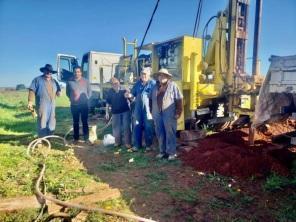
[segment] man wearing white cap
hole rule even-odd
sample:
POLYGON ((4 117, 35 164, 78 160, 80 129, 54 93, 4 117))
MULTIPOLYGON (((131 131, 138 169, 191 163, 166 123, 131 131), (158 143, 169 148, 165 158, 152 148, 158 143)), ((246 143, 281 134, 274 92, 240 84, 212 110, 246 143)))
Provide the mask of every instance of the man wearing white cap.
POLYGON ((157 138, 159 143, 160 152, 157 156, 157 158, 168 158, 168 160, 174 160, 176 157, 176 137, 177 121, 180 117, 182 112, 182 104, 183 96, 177 85, 171 80, 172 76, 167 69, 161 68, 154 76, 159 80, 152 90, 151 96, 152 102, 152 113, 155 125, 155 129, 157 138))
POLYGON ((134 145, 132 149, 134 151, 138 151, 138 149, 142 147, 142 131, 145 130, 145 145, 146 151, 150 151, 153 140, 153 136, 154 132, 152 116, 149 101, 149 96, 151 91, 155 84, 154 80, 150 79, 151 71, 151 67, 146 67, 142 69, 140 79, 136 82, 131 91, 131 94, 127 94, 127 97, 135 97, 135 103, 133 115, 133 141, 134 145))

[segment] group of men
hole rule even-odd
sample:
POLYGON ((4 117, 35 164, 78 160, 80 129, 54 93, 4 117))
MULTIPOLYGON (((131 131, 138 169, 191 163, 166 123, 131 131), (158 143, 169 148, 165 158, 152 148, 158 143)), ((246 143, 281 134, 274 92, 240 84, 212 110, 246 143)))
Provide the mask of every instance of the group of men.
MULTIPOLYGON (((126 148, 135 152, 143 147, 148 151, 151 151, 154 135, 156 135, 159 145, 159 154, 155 157, 173 160, 176 158, 176 139, 177 121, 180 117, 182 112, 182 103, 183 97, 181 92, 177 86, 172 80, 172 74, 166 69, 160 69, 151 79, 151 69, 147 67, 142 69, 140 77, 134 85, 131 90, 121 85, 119 79, 112 77, 111 80, 112 87, 109 91, 106 98, 106 118, 109 119, 109 113, 110 107, 112 114, 112 128, 115 139, 115 146, 120 146, 124 144, 126 148), (145 144, 142 144, 143 132, 145 144)), ((57 81, 52 78, 51 74, 57 73, 53 69, 51 65, 47 64, 39 70, 44 74, 35 78, 29 88, 28 107, 31 111, 33 108, 33 100, 35 96, 36 109, 38 116, 37 124, 38 128, 38 136, 42 137, 53 134, 55 127, 55 98, 60 95, 61 90, 57 81)), ((81 118, 82 124, 84 141, 89 144, 88 109, 89 100, 91 93, 89 82, 82 75, 81 67, 77 66, 74 70, 73 78, 68 81, 66 87, 66 93, 71 103, 71 111, 73 119, 73 135, 74 143, 77 143, 79 139, 79 122, 81 118)))
MULTIPOLYGON (((35 101, 37 116, 37 127, 38 137, 42 137, 54 134, 56 124, 55 111, 55 102, 56 96, 60 96, 61 90, 60 86, 56 80, 52 78, 52 74, 56 73, 50 64, 46 64, 45 66, 40 68, 40 70, 43 74, 33 79, 33 80, 29 88, 28 103, 28 109, 32 111, 34 110, 33 103, 35 97, 35 101)), ((83 134, 85 142, 89 142, 88 112, 88 102, 91 95, 91 92, 89 83, 86 79, 82 77, 82 72, 81 67, 78 66, 74 68, 74 74, 73 78, 68 81, 66 88, 66 93, 71 103, 71 111, 73 119, 73 132, 74 143, 77 143, 79 140, 79 122, 81 118, 83 128, 83 134)))

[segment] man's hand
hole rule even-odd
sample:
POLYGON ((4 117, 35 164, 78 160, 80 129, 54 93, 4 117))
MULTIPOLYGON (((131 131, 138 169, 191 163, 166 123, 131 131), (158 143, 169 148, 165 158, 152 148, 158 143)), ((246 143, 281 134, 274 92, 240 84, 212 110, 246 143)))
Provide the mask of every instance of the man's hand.
POLYGON ((180 118, 180 114, 175 114, 175 119, 179 119, 180 118))
POLYGON ((56 95, 59 97, 61 95, 61 91, 57 91, 56 95))
POLYGON ((132 98, 132 94, 131 93, 127 91, 127 92, 124 93, 125 98, 132 98))
POLYGON ((29 101, 27 106, 28 110, 33 111, 34 109, 32 101, 29 101))
POLYGON ((106 112, 105 117, 106 120, 109 120, 110 116, 109 117, 109 112, 106 112))

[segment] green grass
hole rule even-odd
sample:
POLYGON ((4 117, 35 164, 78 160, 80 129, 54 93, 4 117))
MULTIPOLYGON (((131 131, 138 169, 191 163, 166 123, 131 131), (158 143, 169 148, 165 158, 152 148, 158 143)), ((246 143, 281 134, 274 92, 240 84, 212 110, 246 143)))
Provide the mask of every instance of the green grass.
POLYGON ((150 173, 144 176, 154 183, 164 181, 167 179, 167 174, 164 172, 154 172, 150 173))
POLYGON ((36 121, 32 117, 31 113, 27 109, 27 105, 26 93, 22 91, 23 92, 16 92, 8 94, 8 92, 1 92, 0 95, 0 134, 9 136, 27 134, 33 135, 36 127, 35 128, 36 121))
MULTIPOLYGON (((44 148, 36 150, 31 160, 26 154, 26 147, 29 143, 36 135, 36 119, 32 118, 31 113, 27 111, 27 91, 18 91, 16 92, 1 92, 0 95, 0 198, 5 198, 21 196, 29 196, 34 194, 34 189, 35 183, 40 171, 39 163, 45 162, 46 166, 45 177, 47 192, 55 195, 58 199, 65 200, 71 199, 82 194, 80 191, 89 184, 101 179, 89 175, 84 167, 76 158, 73 151, 57 143, 52 143, 52 150, 48 150, 44 148), (45 160, 44 157, 45 153, 49 154, 45 160)), ((64 94, 57 100, 56 116, 57 120, 56 134, 63 135, 71 127, 72 123, 68 100, 64 94)), ((38 215, 38 210, 30 210, 30 209, 12 213, 0 213, 0 221, 31 221, 38 215)), ((109 221, 115 221, 110 216, 109 221)), ((123 204, 121 208, 125 208, 123 204)))
POLYGON ((233 207, 232 203, 228 200, 221 199, 214 197, 208 202, 210 203, 208 203, 210 208, 214 210, 220 209, 229 208, 233 207))
MULTIPOLYGON (((42 161, 42 157, 32 160, 26 156, 26 151, 25 147, 15 147, 11 145, 4 144, 0 144, 0 197, 11 197, 33 195, 34 191, 34 183, 38 175, 40 170, 37 163, 42 161)), ((84 187, 93 180, 92 176, 88 175, 86 171, 76 159, 72 150, 69 150, 64 152, 56 150, 52 150, 45 162, 46 164, 46 181, 47 191, 56 195, 62 199, 69 199, 70 197, 68 191, 84 187)))
POLYGON ((29 195, 33 194, 33 179, 35 179, 36 175, 37 166, 26 157, 25 151, 25 147, 17 147, 7 144, 0 144, 0 197, 14 197, 20 195, 29 195))
MULTIPOLYGON (((106 200, 108 201, 99 202, 97 203, 97 207, 103 208, 103 209, 116 211, 126 213, 132 214, 133 213, 129 210, 130 204, 125 201, 125 200, 121 198, 116 198, 118 199, 106 200)), ((103 222, 108 221, 116 222, 127 221, 122 219, 122 218, 105 215, 99 214, 101 213, 91 212, 87 217, 86 221, 91 222, 103 222)))
POLYGON ((14 214, 7 212, 8 213, 2 212, 0 212, 0 221, 3 222, 23 222, 32 221, 32 219, 37 217, 39 213, 38 210, 34 209, 26 209, 14 214))
MULTIPOLYGON (((27 98, 28 94, 27 91, 16 91, 12 92, 0 92, 0 129, 1 141, 3 140, 12 142, 16 145, 21 145, 24 141, 28 141, 33 138, 37 134, 36 130, 37 128, 36 126, 37 120, 33 118, 31 113, 27 109, 27 98), (22 135, 27 135, 27 140, 22 137, 22 135)), ((71 115, 69 107, 69 102, 63 91, 62 96, 57 98, 56 103, 56 117, 57 121, 56 134, 61 134, 62 136, 65 132, 65 129, 71 128, 71 115)))
POLYGON ((296 215, 296 195, 292 195, 288 197, 287 197, 280 201, 279 200, 278 208, 274 212, 276 219, 281 222, 290 222, 295 221, 296 215))
POLYGON ((273 191, 282 189, 289 184, 290 180, 286 177, 280 176, 274 173, 273 173, 269 176, 268 176, 264 185, 264 189, 268 191, 273 191))
POLYGON ((296 187, 296 161, 294 161, 293 164, 291 171, 291 175, 288 177, 281 176, 276 174, 277 173, 272 173, 267 177, 265 182, 263 186, 264 190, 269 191, 273 191, 282 190, 286 187, 296 187))
POLYGON ((192 204, 197 204, 198 200, 198 191, 196 189, 192 188, 187 188, 189 189, 177 190, 169 190, 167 191, 171 197, 177 201, 183 201, 192 204))
POLYGON ((155 193, 159 192, 163 192, 167 189, 169 185, 167 183, 167 175, 165 172, 159 171, 160 172, 155 172, 149 173, 145 175, 145 178, 141 183, 137 184, 131 184, 136 190, 137 188, 138 193, 144 197, 147 197, 155 193))
POLYGON ((97 165, 97 169, 108 172, 127 172, 128 170, 137 169, 142 169, 154 167, 158 168, 165 165, 169 165, 178 166, 181 164, 180 161, 175 161, 159 160, 147 155, 148 154, 143 151, 135 152, 129 152, 124 148, 115 148, 109 147, 107 153, 110 157, 107 162, 102 162, 97 165))
MULTIPOLYGON (((102 148, 103 152, 97 155, 106 155, 106 161, 98 162, 96 168, 104 174, 120 173, 128 175, 129 171, 138 170, 142 171, 144 176, 141 181, 130 183, 131 187, 144 198, 148 198, 161 192, 170 197, 176 206, 168 205, 164 211, 168 216, 166 220, 171 216, 181 214, 183 204, 188 205, 193 208, 200 205, 202 210, 209 210, 213 212, 221 212, 225 210, 229 210, 239 216, 241 211, 251 206, 258 205, 258 200, 246 192, 239 192, 234 186, 229 186, 231 179, 215 173, 196 178, 196 184, 189 187, 184 186, 180 183, 176 184, 170 183, 172 174, 167 173, 167 169, 173 167, 177 169, 182 166, 180 161, 157 160, 152 156, 142 151, 135 153, 128 153, 126 149, 102 148), (209 183, 215 184, 221 192, 227 192, 227 197, 222 199, 214 196, 204 200, 201 192, 209 183)), ((40 170, 38 163, 42 162, 45 149, 38 149, 33 161, 26 156, 26 146, 36 135, 36 121, 26 109, 27 92, 5 92, 0 94, 0 198, 33 195, 35 182, 40 170)), ((63 200, 67 200, 84 194, 78 192, 94 180, 100 182, 100 179, 89 175, 76 158, 73 151, 57 143, 53 143, 53 149, 46 160, 46 168, 45 179, 48 192, 63 200)), ((266 178, 262 190, 269 197, 274 194, 280 196, 276 201, 278 207, 269 209, 276 221, 292 221, 296 216, 296 200, 295 195, 285 195, 285 191, 295 186, 296 166, 291 177, 283 177, 273 174, 266 178)), ((69 102, 64 93, 57 101, 56 115, 57 121, 56 133, 62 135, 71 128, 72 122, 69 106, 69 102)), ((135 198, 125 191, 122 198, 97 203, 97 205, 106 209, 119 210, 123 212, 128 212, 135 198)), ((8 214, 0 214, 0 221, 30 221, 37 216, 37 210, 26 210, 18 213, 8 214)), ((95 213, 88 214, 87 221, 124 221, 120 218, 108 216, 95 213)), ((226 218, 218 218, 221 214, 217 213, 216 221, 244 221, 244 219, 237 219, 231 215, 226 218)), ((186 221, 195 221, 190 212, 186 217, 186 221)), ((109 128, 104 132, 111 132, 109 128)), ((256 218, 256 214, 249 217, 256 218)), ((256 183, 256 177, 252 182, 256 183)))

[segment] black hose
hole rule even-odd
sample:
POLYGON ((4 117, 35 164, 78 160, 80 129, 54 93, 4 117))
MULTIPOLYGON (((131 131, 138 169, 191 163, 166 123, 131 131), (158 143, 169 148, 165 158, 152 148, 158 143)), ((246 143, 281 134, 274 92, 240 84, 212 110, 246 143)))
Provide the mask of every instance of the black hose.
POLYGON ((138 50, 136 58, 138 58, 140 52, 144 43, 146 36, 150 27, 154 17, 154 15, 158 7, 160 0, 157 0, 157 1, 152 14, 149 22, 147 27, 145 31, 145 33, 142 40, 141 44, 138 50))
POLYGON ((149 219, 129 214, 112 211, 99 208, 88 207, 83 205, 71 203, 59 200, 49 196, 44 195, 40 190, 39 187, 45 172, 45 165, 43 162, 42 167, 39 176, 35 185, 35 192, 37 196, 43 200, 48 200, 60 206, 62 206, 68 208, 74 208, 90 212, 96 212, 113 216, 116 216, 137 221, 146 222, 156 222, 153 220, 149 219))
POLYGON ((205 57, 206 47, 206 42, 205 40, 206 36, 206 32, 209 24, 212 20, 216 18, 216 19, 219 18, 215 15, 216 16, 213 16, 209 19, 204 27, 202 36, 203 42, 203 58, 205 57))
MULTIPOLYGON (((83 205, 65 202, 52 197, 46 195, 46 187, 45 182, 44 185, 44 195, 40 190, 40 184, 42 180, 44 182, 45 166, 46 168, 45 163, 41 163, 42 168, 38 178, 35 185, 35 193, 37 197, 37 198, 42 205, 42 207, 38 216, 35 220, 35 221, 39 221, 41 218, 45 208, 46 204, 46 200, 48 200, 58 205, 68 208, 74 208, 89 212, 96 212, 109 215, 117 216, 136 221, 151 222, 156 222, 153 220, 133 215, 114 211, 106 210, 101 208, 97 208, 89 207, 83 205)), ((34 140, 28 145, 27 150, 27 155, 32 158, 31 153, 32 152, 33 152, 36 145, 41 142, 44 141, 48 143, 48 147, 50 150, 51 146, 51 145, 48 139, 51 138, 59 139, 63 140, 64 144, 67 145, 67 141, 62 137, 54 135, 50 135, 42 138, 38 138, 34 140)), ((46 159, 47 155, 46 156, 45 154, 44 159, 46 159)), ((67 218, 67 215, 63 215, 66 216, 67 218)))
POLYGON ((196 37, 198 30, 200 22, 202 8, 203 0, 199 0, 197 11, 195 21, 194 28, 192 36, 195 37, 196 37))

